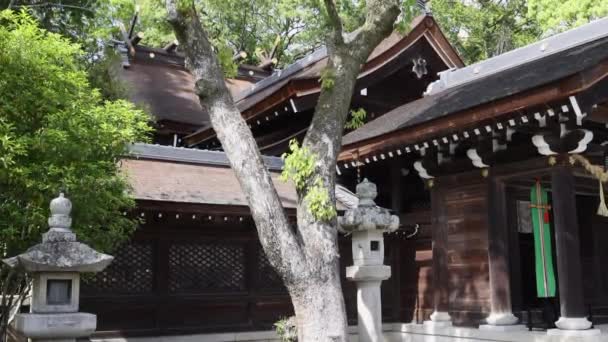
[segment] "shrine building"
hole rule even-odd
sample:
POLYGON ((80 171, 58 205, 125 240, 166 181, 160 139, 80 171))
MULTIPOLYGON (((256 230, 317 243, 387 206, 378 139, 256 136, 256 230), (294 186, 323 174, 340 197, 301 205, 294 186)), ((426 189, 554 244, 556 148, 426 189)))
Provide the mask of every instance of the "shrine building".
MULTIPOLYGON (((382 283, 383 320, 388 323, 437 322, 466 327, 525 325, 537 328, 579 329, 586 325, 608 323, 608 278, 602 270, 608 254, 601 241, 608 241, 608 222, 600 200, 602 192, 598 178, 605 167, 608 135, 608 19, 603 19, 466 67, 431 15, 416 17, 408 34, 393 33, 374 50, 358 77, 351 109, 366 109, 366 124, 346 133, 338 161, 336 194, 339 213, 356 205, 355 186, 364 176, 378 186, 377 203, 400 217, 401 228, 385 237, 385 263, 392 267, 392 277, 382 283)), ((115 260, 106 270, 86 280, 82 287, 81 310, 98 314, 97 337, 151 336, 269 330, 276 321, 293 313, 289 295, 262 252, 244 195, 194 90, 194 82, 174 44, 162 49, 146 48, 137 36, 116 44, 122 56, 121 77, 129 84, 131 99, 150 111, 155 129, 154 144, 135 144, 120 165, 130 181, 137 208, 129 214, 143 221, 129 242, 114 252, 115 260)), ((328 57, 322 48, 280 70, 241 65, 235 78, 225 80, 263 155, 287 214, 295 221, 296 190, 279 180, 283 154, 292 139, 304 139, 321 89, 319 79, 328 57)), ((350 237, 340 237, 342 283, 350 325, 357 323, 355 285, 345 280, 344 267, 352 263, 350 237)))

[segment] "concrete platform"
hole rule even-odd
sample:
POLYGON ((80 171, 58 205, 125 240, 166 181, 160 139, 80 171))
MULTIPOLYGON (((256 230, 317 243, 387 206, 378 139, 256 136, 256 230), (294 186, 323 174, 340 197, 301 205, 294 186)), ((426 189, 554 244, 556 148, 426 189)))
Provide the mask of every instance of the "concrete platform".
POLYGON ((548 329, 547 334, 548 336, 552 336, 573 337, 581 337, 583 338, 588 337, 597 337, 601 335, 601 329, 575 330, 548 329))
POLYGON ((531 331, 526 330, 510 331, 489 331, 472 328, 455 327, 432 331, 419 324, 395 324, 392 332, 387 334, 386 342, 395 342, 399 341, 408 342, 476 342, 481 341, 504 342, 608 342, 608 326, 598 326, 596 330, 602 333, 589 336, 552 336, 548 335, 547 331, 531 331), (397 332, 401 332, 400 336, 396 335, 397 332))
POLYGON ((479 330, 483 331, 494 332, 505 332, 524 331, 528 331, 528 329, 525 325, 521 324, 509 325, 496 325, 484 324, 486 325, 481 325, 479 326, 479 330))
MULTIPOLYGON (((385 342, 518 342, 608 342, 608 325, 597 326, 596 330, 601 333, 593 332, 593 336, 551 336, 545 331, 534 331, 530 332, 526 330, 499 332, 501 331, 487 331, 474 328, 450 327, 434 328, 421 324, 401 323, 383 324, 385 342)), ((178 336, 172 336, 137 338, 115 338, 109 339, 91 338, 92 342, 233 342, 237 341, 258 342, 279 342, 275 333, 270 331, 258 331, 256 332, 248 332, 178 336)), ((350 342, 357 342, 356 327, 349 327, 350 337, 350 342)))
POLYGON ((424 321, 423 324, 424 327, 428 329, 435 329, 448 328, 453 326, 453 325, 451 321, 424 321))

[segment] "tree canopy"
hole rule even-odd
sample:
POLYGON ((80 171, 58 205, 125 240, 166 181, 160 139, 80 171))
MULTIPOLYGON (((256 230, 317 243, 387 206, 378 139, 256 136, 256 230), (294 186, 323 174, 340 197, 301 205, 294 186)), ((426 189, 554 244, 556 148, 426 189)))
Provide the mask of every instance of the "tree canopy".
POLYGON ((540 27, 534 20, 527 15, 528 7, 527 0, 511 0, 505 1, 483 0, 460 1, 448 0, 431 0, 433 14, 451 43, 456 47, 464 61, 468 64, 494 56, 531 43, 539 39, 542 34, 540 27))
MULTIPOLYGON (((608 14, 608 1, 585 0, 430 0, 428 6, 453 45, 457 48, 466 62, 470 63, 493 56, 530 43, 543 37, 575 27, 608 14)), ((235 69, 231 63, 233 55, 240 52, 247 53, 244 63, 255 64, 275 58, 278 68, 288 64, 323 44, 323 37, 327 30, 324 9, 317 0, 193 0, 202 21, 207 25, 210 37, 228 74, 233 74, 235 69)), ((49 31, 62 34, 83 46, 88 55, 98 55, 85 61, 104 60, 103 47, 112 36, 118 37, 117 22, 121 21, 127 25, 138 8, 139 14, 136 30, 144 33, 144 44, 155 47, 161 47, 173 41, 175 37, 165 18, 166 12, 162 0, 105 0, 101 1, 73 0, 41 3, 33 0, 0 0, 0 8, 25 8, 39 21, 41 26, 49 31)), ((364 21, 364 0, 337 1, 336 5, 346 31, 351 31, 364 21)), ((405 32, 412 17, 422 12, 417 0, 401 0, 402 14, 397 25, 405 32)), ((93 73, 98 73, 100 69, 93 69, 93 73)))
POLYGON ((567 30, 571 28, 585 24, 591 20, 600 18, 608 15, 608 1, 604 0, 528 0, 529 16, 535 20, 540 26, 544 33, 548 35, 567 30))
MULTIPOLYGON (((307 54, 324 43, 324 36, 327 31, 324 8, 318 1, 312 0, 193 0, 202 21, 207 25, 210 38, 216 49, 223 64, 234 55, 244 51, 247 55, 244 62, 252 64, 258 64, 268 59, 276 58, 277 65, 281 67, 307 54)), ((157 47, 161 47, 173 41, 175 37, 165 18, 166 13, 163 3, 159 0, 111 0, 120 20, 127 23, 139 8, 138 22, 136 30, 144 33, 144 44, 157 47)), ((338 10, 342 19, 345 30, 350 31, 360 26, 365 20, 365 0, 337 1, 338 10)), ((413 16, 419 13, 420 8, 415 6, 415 0, 403 0, 402 5, 402 27, 406 27, 413 16)))
POLYGON ((122 214, 135 204, 126 193, 127 183, 119 173, 119 158, 126 153, 129 142, 146 141, 149 117, 126 101, 103 101, 99 91, 91 87, 81 61, 82 49, 65 38, 40 28, 35 20, 24 12, 18 13, 7 10, 0 12, 0 118, 0 251, 3 255, 19 252, 40 239, 40 234, 48 229, 47 222, 49 201, 63 188, 74 203, 74 229, 81 239, 104 251, 110 249, 126 239, 136 226, 136 222, 122 214))

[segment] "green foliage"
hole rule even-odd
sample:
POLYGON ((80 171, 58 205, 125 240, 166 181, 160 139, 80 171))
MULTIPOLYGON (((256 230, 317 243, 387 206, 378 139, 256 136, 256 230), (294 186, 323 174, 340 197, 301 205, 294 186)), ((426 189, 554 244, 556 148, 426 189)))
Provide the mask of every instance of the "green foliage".
POLYGON ((470 64, 500 54, 518 47, 526 45, 538 40, 542 33, 536 22, 527 16, 527 0, 492 1, 488 0, 431 0, 432 10, 435 18, 451 43, 455 46, 466 63, 470 64))
POLYGON ((304 199, 311 214, 319 221, 328 221, 337 216, 337 213, 335 207, 332 202, 327 188, 321 179, 317 177, 311 187, 309 187, 304 199))
POLYGON ((329 191, 323 182, 322 179, 314 174, 317 157, 304 147, 300 147, 296 139, 292 139, 289 144, 290 152, 282 155, 284 162, 284 167, 280 179, 285 182, 291 180, 294 184, 299 193, 305 193, 304 201, 307 205, 309 212, 318 220, 322 221, 333 219, 336 215, 336 211, 329 195, 329 191))
POLYGON ((14 129, 13 125, 7 122, 4 118, 0 117, 0 168, 8 168, 12 167, 15 163, 15 158, 19 155, 24 154, 24 146, 20 145, 16 139, 11 139, 14 135, 14 129))
MULTIPOLYGON (((320 1, 312 0, 192 0, 209 35, 210 39, 221 55, 225 55, 230 58, 219 57, 225 70, 230 70, 233 55, 244 51, 247 55, 244 63, 259 64, 264 58, 277 58, 279 68, 292 62, 324 44, 327 27, 324 5, 320 1)), ((140 8, 139 23, 136 30, 143 32, 145 36, 143 44, 155 47, 161 47, 175 39, 171 28, 165 19, 166 14, 162 0, 109 0, 112 4, 113 16, 126 23, 135 11, 135 4, 140 8)), ((336 1, 337 7, 343 21, 344 30, 348 32, 357 29, 365 20, 365 0, 336 1)), ((401 17, 406 25, 418 11, 413 4, 416 0, 405 0, 402 7, 407 13, 401 17)))
POLYGON ((582 25, 592 20, 600 18, 608 15, 608 1, 604 0, 528 0, 528 5, 529 9, 528 16, 539 23, 546 35, 560 32, 578 26, 582 25))
POLYGON ((346 122, 345 127, 348 129, 356 129, 364 125, 365 124, 365 120, 367 116, 367 113, 364 108, 358 108, 360 109, 352 110, 350 112, 350 118, 351 119, 346 122))
POLYGON ((321 87, 322 89, 326 90, 330 90, 334 87, 335 81, 335 74, 333 69, 331 68, 325 68, 321 73, 320 77, 321 87))
POLYGON ((138 141, 145 141, 149 131, 148 116, 126 101, 103 101, 100 92, 90 86, 81 58, 84 53, 79 46, 56 34, 40 29, 34 19, 26 14, 3 11, 0 15, 0 116, 0 151, 3 157, 0 167, 0 232, 1 248, 10 255, 20 252, 40 239, 40 234, 48 229, 46 222, 49 202, 63 187, 74 204, 74 230, 82 240, 102 250, 109 250, 126 239, 136 226, 136 222, 121 214, 135 204, 126 193, 128 185, 119 172, 119 158, 126 153, 128 144, 138 141))
POLYGON ((104 5, 105 1, 99 1, 93 2, 84 0, 43 1, 29 0, 0 0, 0 10, 7 9, 11 3, 11 9, 16 10, 25 9, 38 21, 39 25, 50 32, 59 33, 74 41, 79 40, 83 45, 88 38, 92 38, 90 34, 98 24, 96 21, 96 15, 104 5))
POLYGON ((128 99, 128 86, 119 76, 122 67, 120 57, 114 50, 108 49, 100 59, 93 63, 87 63, 87 73, 89 82, 92 87, 100 90, 103 99, 108 100, 128 99))
POLYGON ((291 180, 293 181, 297 190, 302 191, 306 186, 313 174, 315 169, 315 156, 306 148, 299 146, 298 141, 294 139, 289 142, 289 148, 290 152, 282 154, 282 158, 284 161, 284 167, 280 179, 285 182, 291 180))
POLYGON ((281 342, 297 342, 297 327, 295 323, 295 317, 293 316, 288 318, 284 318, 274 323, 275 330, 281 342))

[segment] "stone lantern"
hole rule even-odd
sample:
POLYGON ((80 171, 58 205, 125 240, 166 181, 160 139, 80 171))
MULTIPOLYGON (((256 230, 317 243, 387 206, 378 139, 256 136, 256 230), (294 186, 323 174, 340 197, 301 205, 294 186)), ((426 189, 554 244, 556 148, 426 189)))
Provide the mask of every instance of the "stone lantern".
POLYGON ((13 323, 15 330, 24 336, 38 342, 65 342, 74 341, 78 338, 90 336, 96 330, 96 315, 78 312, 79 308, 80 273, 101 271, 111 263, 113 257, 96 251, 86 245, 76 241, 76 236, 70 229, 72 220, 70 216, 72 205, 62 192, 59 197, 52 200, 50 206, 51 215, 48 221, 50 227, 49 231, 43 234, 42 243, 33 246, 24 253, 12 258, 3 260, 8 266, 21 268, 33 277, 31 309, 29 314, 17 314, 13 323))
POLYGON ((391 277, 391 267, 383 264, 384 258, 384 244, 383 233, 396 231, 399 226, 399 217, 391 215, 388 209, 378 207, 374 201, 377 195, 376 185, 365 179, 356 188, 356 192, 359 202, 357 207, 347 211, 343 216, 338 218, 338 229, 343 233, 352 234, 352 242, 353 266, 346 267, 346 275, 349 280, 357 282, 357 290, 358 332, 360 342, 383 342, 381 308, 381 282, 391 277))

